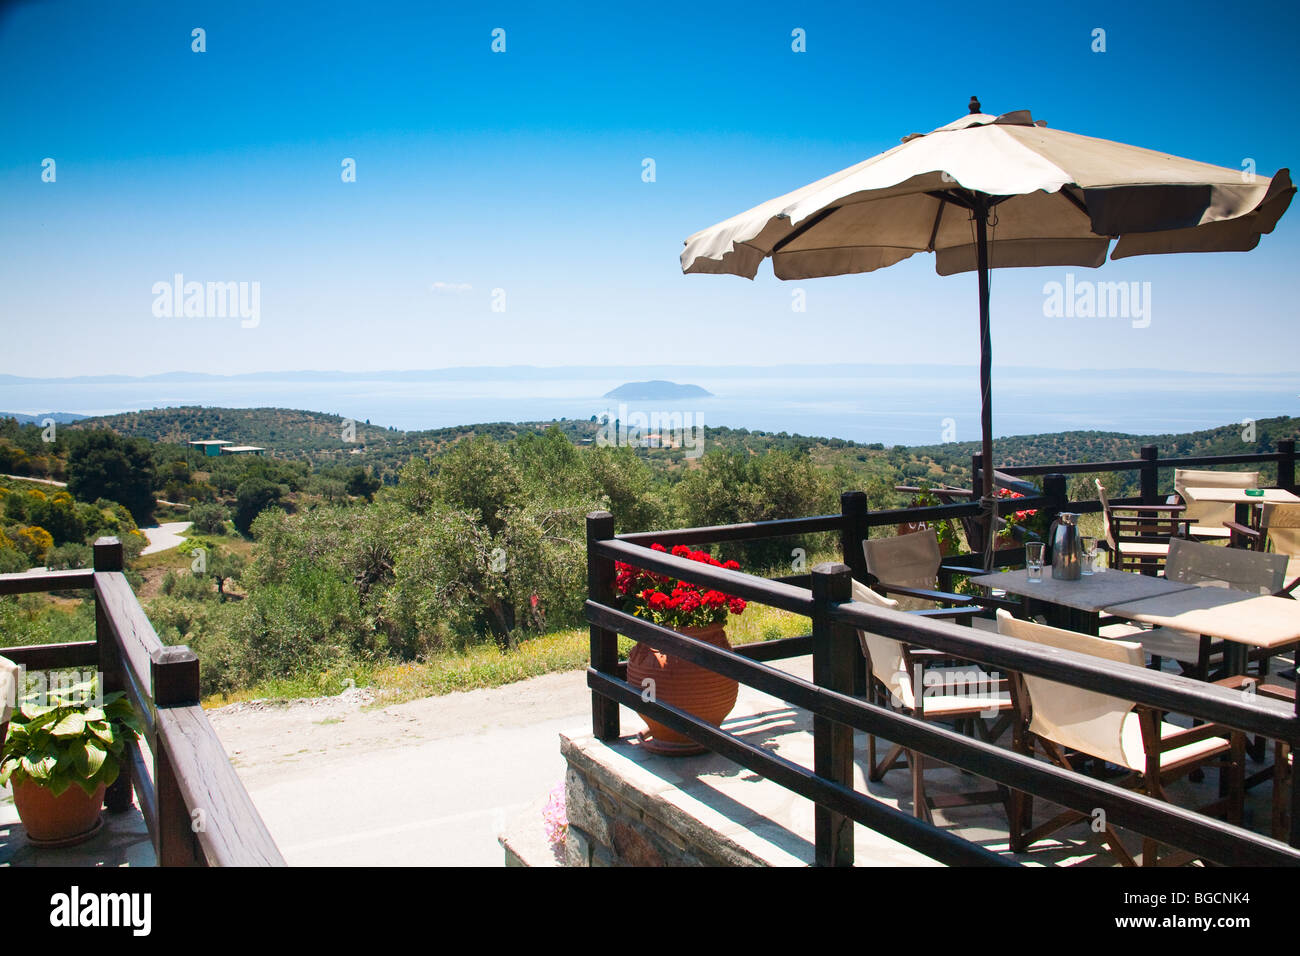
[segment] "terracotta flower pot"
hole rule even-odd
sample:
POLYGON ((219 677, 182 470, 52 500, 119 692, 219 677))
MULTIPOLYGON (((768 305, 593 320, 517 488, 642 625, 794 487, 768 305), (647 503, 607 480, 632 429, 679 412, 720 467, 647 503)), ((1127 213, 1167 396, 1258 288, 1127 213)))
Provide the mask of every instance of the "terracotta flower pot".
POLYGON ((92 836, 98 830, 106 787, 101 784, 91 796, 75 783, 56 798, 50 790, 28 779, 13 787, 13 800, 28 836, 34 843, 66 845, 79 842, 92 836))
MULTIPOLYGON (((716 726, 724 720, 735 705, 738 692, 737 681, 637 642, 628 656, 628 682, 637 687, 648 687, 642 682, 647 678, 653 679, 655 700, 686 711, 716 726)), ((646 748, 654 752, 669 755, 685 755, 703 753, 705 748, 649 718, 645 718, 649 729, 642 737, 646 748)), ((717 647, 730 649, 723 624, 717 624, 702 628, 682 627, 678 632, 717 647)))

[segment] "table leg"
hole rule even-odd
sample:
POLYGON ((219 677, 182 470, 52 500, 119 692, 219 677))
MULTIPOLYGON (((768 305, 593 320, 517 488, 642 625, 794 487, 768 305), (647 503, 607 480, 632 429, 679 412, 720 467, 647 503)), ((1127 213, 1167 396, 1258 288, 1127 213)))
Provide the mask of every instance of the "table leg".
POLYGON ((1224 649, 1224 666, 1225 674, 1229 676, 1238 675, 1245 675, 1248 667, 1248 645, 1226 639, 1223 643, 1224 649))

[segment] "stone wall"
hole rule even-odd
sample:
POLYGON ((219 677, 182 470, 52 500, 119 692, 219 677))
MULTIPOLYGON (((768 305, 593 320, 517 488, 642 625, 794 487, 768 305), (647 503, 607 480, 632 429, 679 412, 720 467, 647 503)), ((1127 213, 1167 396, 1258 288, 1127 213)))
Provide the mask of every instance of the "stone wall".
POLYGON ((764 861, 705 824, 677 799, 681 792, 661 777, 650 773, 624 753, 625 745, 608 746, 592 737, 571 738, 561 734, 561 750, 566 759, 567 865, 572 866, 714 866, 765 865, 764 861))

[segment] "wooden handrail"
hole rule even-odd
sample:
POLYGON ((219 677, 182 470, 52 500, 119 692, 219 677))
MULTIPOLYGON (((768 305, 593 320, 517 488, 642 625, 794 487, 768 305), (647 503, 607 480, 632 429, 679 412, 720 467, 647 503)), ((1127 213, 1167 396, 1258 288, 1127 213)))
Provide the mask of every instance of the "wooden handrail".
POLYGON ((4 648, 3 655, 28 669, 52 669, 99 665, 103 691, 123 690, 138 712, 143 726, 142 740, 128 751, 122 772, 104 801, 111 811, 127 809, 133 789, 160 865, 282 866, 286 863, 225 753, 224 748, 199 704, 199 660, 188 647, 168 647, 161 642, 123 572, 122 546, 116 538, 101 538, 94 545, 94 569, 0 575, 0 595, 80 588, 92 590, 96 611, 96 641, 4 648))
MULTIPOLYGON (((753 540, 792 533, 814 518, 614 536, 612 516, 601 511, 587 517, 588 600, 583 608, 591 629, 591 665, 588 672, 595 736, 605 741, 619 738, 619 704, 648 715, 701 744, 816 802, 815 857, 823 866, 852 862, 852 845, 845 835, 849 819, 868 824, 937 859, 958 860, 963 852, 932 832, 874 812, 842 788, 851 784, 852 738, 845 726, 874 733, 938 760, 1085 813, 1101 806, 1116 823, 1218 862, 1300 865, 1300 822, 1292 826, 1289 845, 1066 770, 1016 756, 929 723, 863 702, 862 655, 853 636, 860 627, 913 645, 1018 673, 1034 674, 1300 745, 1300 716, 1294 708, 1241 696, 1195 682, 997 636, 919 614, 906 614, 847 601, 851 573, 862 581, 861 542, 875 526, 983 515, 977 503, 868 512, 863 492, 844 492, 838 530, 845 564, 814 568, 807 584, 764 579, 649 550, 648 543, 676 539, 698 544, 712 541, 711 531, 726 530, 725 540, 753 540), (620 633, 810 710, 813 716, 815 770, 797 772, 758 749, 738 745, 732 735, 664 702, 646 701, 627 681, 616 651, 620 633), (620 561, 809 617, 812 636, 730 649, 715 648, 614 609, 614 561, 620 561), (760 663, 809 653, 815 658, 812 685, 760 663)), ((1065 472, 1140 469, 1142 495, 1112 503, 1137 508, 1159 505, 1157 469, 1180 464, 1277 460, 1279 487, 1294 487, 1295 442, 1283 440, 1277 454, 1176 460, 1159 458, 1151 445, 1134 461, 1049 468, 1041 495, 997 501, 998 513, 1041 508, 1050 518, 1062 511, 1099 512, 1099 501, 1068 501, 1065 472)), ((949 565, 978 560, 979 555, 949 557, 949 565)))
MULTIPOLYGON (((584 612, 593 626, 621 633, 687 661, 732 678, 838 724, 886 737, 941 761, 1066 806, 1087 811, 1101 806, 1118 825, 1159 835, 1162 842, 1196 851, 1220 862, 1300 866, 1300 850, 1164 802, 1039 761, 866 702, 762 664, 752 656, 717 648, 589 599, 584 612)), ((1300 722, 1285 704, 1257 699, 1249 702, 1222 688, 1165 687, 1143 668, 1098 661, 1087 656, 1008 639, 1006 643, 970 628, 850 602, 829 605, 822 610, 832 622, 866 625, 883 634, 923 646, 950 645, 975 661, 994 654, 1030 673, 1048 674, 1102 690, 1141 689, 1144 695, 1193 705, 1186 710, 1194 714, 1212 699, 1211 708, 1232 711, 1235 724, 1249 730, 1268 728, 1293 741, 1300 733, 1300 722)), ((786 768, 758 753, 733 748, 724 738, 730 735, 681 711, 643 700, 635 687, 593 667, 588 670, 588 684, 598 695, 607 694, 631 709, 648 714, 711 748, 774 780, 786 768)), ((895 838, 939 859, 953 860, 954 847, 922 829, 895 838)), ((897 826, 902 822, 882 813, 868 822, 864 805, 842 799, 838 809, 869 825, 878 821, 897 826)), ((782 785, 813 800, 820 799, 812 780, 785 781, 782 785)), ((814 570, 814 576, 829 573, 825 564, 814 570)))

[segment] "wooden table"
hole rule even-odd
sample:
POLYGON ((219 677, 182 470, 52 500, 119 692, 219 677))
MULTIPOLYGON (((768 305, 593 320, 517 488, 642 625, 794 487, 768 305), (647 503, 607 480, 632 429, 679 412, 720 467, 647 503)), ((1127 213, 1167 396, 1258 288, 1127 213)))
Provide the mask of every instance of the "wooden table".
POLYGON ((1003 572, 996 572, 970 577, 971 582, 984 587, 1001 589, 1025 598, 1027 612, 1038 612, 1037 604, 1043 605, 1042 612, 1053 625, 1093 634, 1097 633, 1099 612, 1110 610, 1113 605, 1166 595, 1192 588, 1196 585, 1169 581, 1163 578, 1115 570, 1108 570, 1082 576, 1073 582, 1052 579, 1050 565, 1044 565, 1042 582, 1029 582, 1026 569, 1003 572))
POLYGON ((1197 501, 1231 503, 1236 506, 1235 520, 1241 525, 1252 526, 1249 513, 1251 506, 1267 503, 1300 503, 1300 497, 1284 489, 1270 488, 1262 489, 1263 495, 1246 495, 1247 489, 1197 486, 1191 486, 1184 490, 1185 497, 1190 501, 1197 501))
POLYGON ((1151 597, 1105 608, 1107 612, 1131 620, 1225 640, 1225 666, 1229 675, 1245 674, 1249 647, 1273 649, 1300 641, 1300 601, 1218 587, 1199 586, 1173 593, 1151 597))

